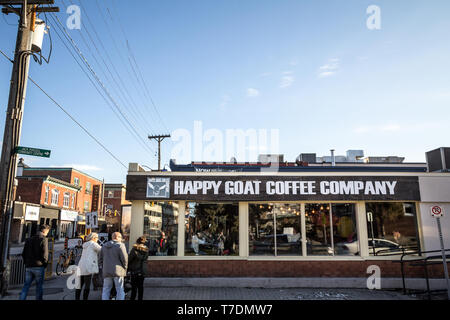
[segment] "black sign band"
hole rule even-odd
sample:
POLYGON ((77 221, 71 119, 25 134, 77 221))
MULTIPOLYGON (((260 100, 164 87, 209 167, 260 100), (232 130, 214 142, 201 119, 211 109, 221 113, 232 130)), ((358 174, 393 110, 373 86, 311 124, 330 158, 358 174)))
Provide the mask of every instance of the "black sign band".
POLYGON ((383 200, 421 201, 418 182, 418 177, 392 176, 276 176, 158 176, 128 175, 127 180, 127 200, 181 200, 204 201, 334 201, 383 200))

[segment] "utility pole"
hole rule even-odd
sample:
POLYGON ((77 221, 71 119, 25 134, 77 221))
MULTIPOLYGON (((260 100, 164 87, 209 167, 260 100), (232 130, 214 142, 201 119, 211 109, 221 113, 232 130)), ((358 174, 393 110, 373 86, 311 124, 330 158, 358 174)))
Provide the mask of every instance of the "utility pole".
POLYGON ((17 156, 16 149, 19 145, 22 126, 22 122, 26 92, 30 55, 33 55, 32 46, 32 41, 37 12, 53 12, 58 11, 58 8, 42 7, 37 7, 40 5, 49 5, 54 3, 54 0, 0 0, 0 5, 3 6, 2 11, 4 14, 15 13, 20 17, 19 22, 10 87, 9 97, 6 115, 2 152, 0 162, 0 216, 1 220, 0 229, 1 234, 0 243, 0 292, 3 297, 6 293, 8 284, 8 278, 9 238, 11 219, 13 212, 13 189, 17 166, 17 156))
POLYGON ((158 171, 161 171, 161 165, 160 167, 161 157, 161 150, 160 146, 162 141, 166 138, 168 138, 171 136, 169 135, 155 135, 153 136, 148 136, 149 140, 154 139, 158 142, 158 171))

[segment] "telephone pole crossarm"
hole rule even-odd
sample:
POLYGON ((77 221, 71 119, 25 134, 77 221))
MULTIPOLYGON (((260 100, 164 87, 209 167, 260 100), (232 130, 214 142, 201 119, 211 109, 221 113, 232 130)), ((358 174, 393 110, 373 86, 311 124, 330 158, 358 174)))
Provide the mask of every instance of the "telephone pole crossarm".
POLYGON ((160 148, 161 143, 165 138, 169 138, 172 137, 168 134, 164 134, 166 135, 149 135, 148 137, 150 140, 155 139, 158 143, 158 171, 161 171, 161 164, 160 166, 161 158, 161 146, 160 148))

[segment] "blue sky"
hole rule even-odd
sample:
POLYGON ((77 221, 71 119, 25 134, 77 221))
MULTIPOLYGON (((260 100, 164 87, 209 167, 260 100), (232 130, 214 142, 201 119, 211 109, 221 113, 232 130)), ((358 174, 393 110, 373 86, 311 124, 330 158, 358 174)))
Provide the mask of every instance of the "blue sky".
MULTIPOLYGON (((53 51, 50 64, 31 64, 30 75, 124 163, 137 162, 153 168, 157 166, 155 142, 147 142, 146 135, 186 129, 193 133, 194 121, 201 121, 204 130, 215 129, 225 134, 227 129, 279 129, 279 152, 285 154, 285 160, 293 161, 300 152, 316 152, 318 156, 329 154, 329 149, 334 148, 339 155, 350 149, 363 149, 366 155, 392 155, 405 156, 407 162, 425 161, 425 151, 449 145, 450 104, 450 44, 448 40, 450 5, 449 1, 388 1, 214 0, 139 0, 129 1, 107 0, 81 0, 81 30, 67 30, 151 151, 146 150, 127 130, 96 91, 53 31, 53 51), (129 55, 121 25, 159 113, 159 117, 135 78, 128 59, 129 55), (368 5, 377 5, 381 10, 381 30, 369 30, 366 25, 368 5), (95 32, 102 37, 102 43, 94 41, 99 50, 108 54, 98 55, 89 35, 95 40, 95 32), (102 59, 119 78, 111 79, 102 59)), ((25 108, 21 145, 53 150, 50 159, 24 157, 31 166, 75 166, 94 176, 112 183, 125 182, 126 171, 61 112, 39 90, 29 83, 25 108)), ((0 18, 0 49, 12 56, 16 35, 17 19, 11 15, 0 18)), ((0 101, 5 111, 8 97, 11 64, 2 58, 0 62, 0 101)), ((162 164, 168 164, 172 149, 178 142, 166 141, 162 145, 162 164)), ((69 15, 64 11, 70 0, 55 0, 62 9, 58 16, 64 24, 69 15)), ((204 159, 190 158, 180 162, 204 160, 226 161, 230 159, 204 159)), ((49 37, 45 37, 44 55, 48 54, 49 37)), ((253 161, 242 154, 236 154, 238 160, 253 161)), ((4 124, 4 111, 0 115, 0 123, 4 124)), ((72 0, 78 6, 80 0, 72 0)))

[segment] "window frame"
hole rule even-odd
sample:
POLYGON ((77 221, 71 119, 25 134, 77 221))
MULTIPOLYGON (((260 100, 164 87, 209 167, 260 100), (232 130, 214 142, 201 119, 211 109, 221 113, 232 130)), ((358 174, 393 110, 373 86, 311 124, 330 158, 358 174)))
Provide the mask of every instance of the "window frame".
POLYGON ((52 190, 51 205, 58 206, 59 202, 59 193, 60 193, 58 189, 56 188, 55 188, 53 189, 52 190), (55 204, 55 200, 56 198, 56 202, 55 204))
POLYGON ((70 196, 71 196, 70 192, 64 192, 63 197, 63 207, 65 208, 69 208, 70 206, 70 196), (67 205, 66 203, 67 200, 67 205))

